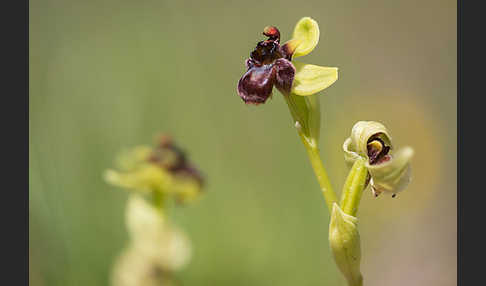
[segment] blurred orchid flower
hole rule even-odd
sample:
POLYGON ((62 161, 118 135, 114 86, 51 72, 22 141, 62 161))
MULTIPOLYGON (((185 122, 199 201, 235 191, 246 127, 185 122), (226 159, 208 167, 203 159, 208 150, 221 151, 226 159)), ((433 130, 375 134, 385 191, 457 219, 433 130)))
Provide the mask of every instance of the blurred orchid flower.
POLYGON ((130 238, 130 243, 117 258, 113 267, 111 279, 112 286, 144 286, 167 285, 178 285, 173 273, 183 268, 189 261, 191 257, 191 245, 189 240, 184 232, 170 222, 166 216, 156 207, 144 198, 141 194, 134 193, 129 196, 126 212, 126 222, 130 238))
POLYGON ((167 215, 166 203, 169 198, 173 198, 178 202, 186 202, 191 201, 198 197, 202 191, 203 179, 200 173, 189 161, 185 153, 167 136, 159 136, 156 147, 140 146, 136 147, 120 155, 117 164, 118 170, 106 170, 105 175, 105 180, 114 185, 131 190, 128 200, 125 219, 130 239, 129 244, 117 259, 114 265, 111 279, 112 285, 121 286, 179 285, 173 273, 179 270, 189 262, 191 255, 191 246, 189 240, 183 231, 171 223, 167 215))
POLYGON ((159 199, 165 199, 168 195, 172 196, 179 202, 186 202, 195 199, 202 192, 203 179, 200 173, 188 160, 184 152, 167 136, 160 136, 157 146, 153 147, 145 146, 138 146, 130 150, 123 153, 119 156, 117 164, 118 170, 114 170, 110 169, 105 172, 105 180, 111 184, 134 191, 154 196, 159 199))

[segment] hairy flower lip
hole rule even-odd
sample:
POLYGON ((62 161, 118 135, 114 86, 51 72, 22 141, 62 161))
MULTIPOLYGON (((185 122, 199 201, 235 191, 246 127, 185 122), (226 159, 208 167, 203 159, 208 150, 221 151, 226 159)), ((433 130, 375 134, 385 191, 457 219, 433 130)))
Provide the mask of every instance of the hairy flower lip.
POLYGON ((293 81, 295 76, 296 70, 292 63, 289 60, 281 58, 276 61, 276 86, 283 94, 287 94, 290 93, 293 81))
MULTIPOLYGON (((276 70, 274 70, 273 65, 264 65, 262 66, 252 65, 244 75, 240 79, 238 83, 238 94, 243 100, 246 104, 254 104, 256 105, 264 103, 271 96, 274 83, 275 83, 275 76, 276 70)), ((253 62, 249 62, 250 64, 253 62)))
POLYGON ((278 42, 273 40, 267 40, 263 41, 259 41, 255 49, 250 53, 250 59, 254 61, 256 65, 264 65, 272 63, 283 56, 281 52, 281 48, 278 42))
POLYGON ((293 58, 304 56, 312 52, 318 43, 320 34, 317 22, 313 19, 309 17, 303 17, 296 23, 291 39, 281 45, 280 42, 280 33, 276 27, 272 26, 266 26, 262 34, 269 37, 265 40, 258 42, 255 49, 250 53, 250 57, 246 60, 245 64, 247 69, 245 73, 238 82, 237 89, 237 93, 246 104, 258 105, 265 102, 272 95, 273 85, 282 93, 285 99, 292 94, 297 96, 308 97, 316 94, 332 85, 338 79, 338 69, 334 67, 329 67, 297 62, 293 62, 293 58), (258 75, 260 71, 255 67, 261 67, 266 65, 272 65, 273 69, 266 71, 268 75, 259 77, 260 82, 256 81, 250 83, 250 75, 254 69, 258 75), (277 71, 275 75, 272 72, 277 71))
POLYGON ((247 68, 246 73, 240 78, 237 88, 238 94, 246 104, 258 105, 264 103, 272 94, 274 85, 283 93, 289 93, 292 85, 295 74, 295 68, 290 61, 293 46, 289 45, 280 46, 279 42, 280 38, 280 32, 275 26, 269 26, 264 29, 263 34, 270 38, 266 40, 258 42, 256 47, 250 54, 250 58, 246 60, 245 64, 247 68))

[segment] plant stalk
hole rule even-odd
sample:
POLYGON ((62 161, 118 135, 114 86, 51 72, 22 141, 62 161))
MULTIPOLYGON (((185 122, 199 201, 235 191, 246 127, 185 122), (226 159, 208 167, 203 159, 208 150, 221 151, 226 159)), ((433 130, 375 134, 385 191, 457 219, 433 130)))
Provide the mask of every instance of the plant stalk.
POLYGON ((329 213, 333 212, 332 211, 332 206, 334 202, 337 202, 337 198, 335 193, 333 190, 326 171, 321 159, 319 150, 317 146, 312 146, 308 144, 305 138, 302 138, 305 147, 310 161, 315 174, 320 186, 323 196, 324 196, 329 213))
POLYGON ((365 165, 365 159, 357 159, 354 163, 350 171, 343 187, 341 200, 340 205, 343 212, 347 214, 352 216, 356 216, 362 195, 363 191, 365 188, 368 175, 368 171, 365 165))

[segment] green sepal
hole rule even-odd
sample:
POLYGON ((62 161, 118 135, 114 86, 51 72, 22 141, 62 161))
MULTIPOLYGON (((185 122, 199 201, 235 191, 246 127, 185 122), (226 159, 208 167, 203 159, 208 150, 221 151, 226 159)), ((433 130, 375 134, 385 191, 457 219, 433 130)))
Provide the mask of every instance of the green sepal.
POLYGON ((310 53, 315 47, 318 43, 320 34, 319 27, 316 21, 309 17, 304 17, 299 20, 294 29, 293 35, 292 39, 296 39, 299 40, 299 44, 294 52, 293 57, 298 57, 306 55, 310 53))

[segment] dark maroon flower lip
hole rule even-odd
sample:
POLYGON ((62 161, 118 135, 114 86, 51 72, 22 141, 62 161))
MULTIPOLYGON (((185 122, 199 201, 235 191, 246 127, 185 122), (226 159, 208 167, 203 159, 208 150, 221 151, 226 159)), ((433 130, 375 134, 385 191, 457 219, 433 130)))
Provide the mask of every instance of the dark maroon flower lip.
POLYGON ((291 62, 292 52, 287 44, 279 45, 280 37, 280 32, 276 27, 270 26, 265 28, 263 34, 269 38, 263 41, 258 42, 256 47, 250 54, 250 58, 245 61, 247 69, 246 73, 239 79, 237 90, 239 95, 246 104, 252 104, 257 105, 265 102, 272 94, 274 84, 282 93, 286 94, 290 92, 295 74, 295 68, 291 62))

